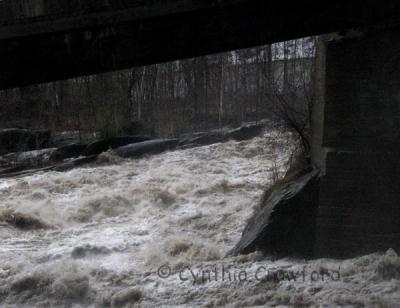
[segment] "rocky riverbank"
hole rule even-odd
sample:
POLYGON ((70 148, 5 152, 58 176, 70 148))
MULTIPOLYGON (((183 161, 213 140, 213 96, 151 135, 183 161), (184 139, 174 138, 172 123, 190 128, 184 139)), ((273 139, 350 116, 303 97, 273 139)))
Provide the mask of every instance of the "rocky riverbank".
POLYGON ((119 156, 126 158, 137 158, 147 155, 158 154, 169 150, 182 149, 213 144, 233 140, 241 141, 253 138, 261 134, 263 130, 264 125, 248 125, 233 129, 226 129, 195 133, 183 136, 177 139, 152 139, 147 136, 126 136, 96 140, 88 143, 74 143, 55 148, 38 149, 25 152, 15 152, 4 155, 0 157, 0 177, 11 177, 30 174, 39 171, 52 170, 65 171, 95 161, 98 155, 112 149, 119 156))

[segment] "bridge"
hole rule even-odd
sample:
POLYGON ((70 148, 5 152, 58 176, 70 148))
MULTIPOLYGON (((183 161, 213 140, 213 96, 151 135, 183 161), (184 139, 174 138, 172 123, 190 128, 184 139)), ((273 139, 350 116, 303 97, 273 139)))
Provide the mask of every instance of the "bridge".
POLYGON ((2 0, 0 4, 0 88, 4 89, 98 73, 248 47, 319 34, 358 29, 341 41, 321 42, 318 54, 317 93, 313 116, 313 163, 323 170, 317 225, 316 252, 318 256, 346 257, 392 247, 400 250, 400 165, 398 158, 400 143, 400 39, 400 1, 342 0, 328 2, 303 0, 290 4, 282 1, 250 0, 18 0, 2 0))
POLYGON ((0 88, 8 88, 127 68, 131 67, 231 50, 362 26, 385 22, 386 24, 396 22, 400 12, 400 4, 393 1, 384 5, 379 1, 366 0, 334 1, 319 4, 308 0, 299 1, 289 6, 281 1, 248 0, 71 0, 2 0, 0 4, 0 88))

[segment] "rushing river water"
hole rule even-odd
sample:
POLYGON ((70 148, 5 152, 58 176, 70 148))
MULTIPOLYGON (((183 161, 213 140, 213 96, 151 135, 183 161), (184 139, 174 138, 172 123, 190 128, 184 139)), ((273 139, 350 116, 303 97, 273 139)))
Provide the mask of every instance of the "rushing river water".
POLYGON ((258 253, 236 257, 224 258, 225 254, 235 245, 262 192, 279 172, 284 172, 289 151, 288 136, 271 133, 249 141, 231 142, 172 152, 137 160, 122 160, 109 153, 104 154, 97 164, 63 173, 51 172, 15 179, 0 180, 0 307, 130 307, 134 305, 142 307, 197 307, 229 306, 234 307, 257 306, 365 306, 390 307, 400 304, 400 259, 392 249, 384 254, 378 253, 350 260, 337 261, 324 259, 310 261, 290 259, 273 260, 258 253), (48 229, 27 231, 16 229, 1 220, 11 211, 40 219, 48 229))

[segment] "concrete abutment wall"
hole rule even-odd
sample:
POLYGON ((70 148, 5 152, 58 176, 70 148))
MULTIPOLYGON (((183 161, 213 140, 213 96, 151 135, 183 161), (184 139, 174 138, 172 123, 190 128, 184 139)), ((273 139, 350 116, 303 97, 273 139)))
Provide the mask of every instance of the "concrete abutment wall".
POLYGON ((400 253, 400 89, 400 29, 393 29, 376 31, 351 38, 321 43, 318 59, 317 92, 313 123, 313 163, 325 171, 321 183, 316 235, 316 255, 322 257, 349 257, 392 248, 400 253))

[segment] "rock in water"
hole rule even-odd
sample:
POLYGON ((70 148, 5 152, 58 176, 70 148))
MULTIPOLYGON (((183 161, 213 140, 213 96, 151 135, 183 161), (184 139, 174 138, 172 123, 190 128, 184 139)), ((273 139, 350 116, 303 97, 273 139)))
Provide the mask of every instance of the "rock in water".
POLYGON ((131 144, 137 143, 145 141, 148 141, 150 138, 146 136, 128 136, 126 137, 117 137, 101 140, 95 141, 89 144, 83 152, 83 155, 86 156, 97 155, 107 151, 109 148, 116 149, 116 148, 131 144))
POLYGON ((55 150, 53 147, 48 149, 36 150, 32 151, 11 153, 3 156, 1 158, 4 162, 8 162, 8 165, 13 167, 20 166, 24 166, 28 168, 38 168, 43 166, 47 164, 50 156, 55 150))
POLYGON ((78 144, 74 143, 69 145, 63 146, 59 148, 58 148, 51 153, 50 158, 51 161, 61 161, 68 158, 72 158, 81 156, 83 152, 86 148, 86 144, 78 144))
POLYGON ((63 131, 59 132, 53 131, 52 133, 51 142, 52 146, 58 148, 70 145, 71 144, 87 144, 94 141, 95 140, 99 139, 99 133, 97 132, 72 131, 63 131))
POLYGON ((208 132, 203 132, 192 134, 187 135, 182 138, 179 143, 180 148, 185 148, 189 147, 198 146, 208 145, 221 142, 227 142, 231 140, 240 141, 247 140, 259 136, 262 132, 265 126, 261 125, 251 125, 249 126, 242 126, 242 127, 230 130, 216 130, 208 132))
POLYGON ((201 132, 186 136, 180 140, 179 145, 180 147, 195 146, 199 146, 208 145, 221 142, 225 142, 229 140, 229 137, 224 133, 220 131, 212 131, 210 132, 201 132))
POLYGON ((290 256, 311 257, 313 253, 313 248, 315 236, 315 224, 317 207, 319 170, 313 170, 313 171, 281 185, 276 188, 267 200, 265 205, 257 211, 249 221, 242 234, 241 238, 229 255, 247 254, 256 250, 260 250, 268 254, 283 256, 290 256))
POLYGON ((3 221, 16 228, 23 230, 28 230, 47 229, 52 228, 52 227, 40 219, 30 215, 21 213, 11 210, 0 211, 0 221, 3 221))
POLYGON ((259 136, 262 132, 265 126, 261 125, 252 125, 250 126, 243 126, 237 129, 232 130, 229 132, 229 136, 233 139, 237 141, 241 141, 250 139, 259 136))
POLYGON ((65 161, 57 164, 41 168, 29 169, 25 166, 5 169, 0 169, 0 178, 10 178, 20 176, 26 176, 31 175, 38 172, 48 171, 52 170, 53 171, 64 172, 72 169, 78 167, 91 163, 96 162, 98 155, 91 155, 93 156, 75 158, 70 160, 65 161))
POLYGON ((124 307, 128 304, 132 304, 139 301, 142 297, 142 293, 139 289, 132 287, 131 287, 118 292, 112 296, 111 301, 111 306, 114 307, 120 307, 124 306, 124 307))
POLYGON ((117 148, 115 151, 119 156, 126 158, 133 158, 140 157, 147 154, 158 154, 168 150, 172 150, 176 148, 179 142, 179 139, 158 139, 132 144, 117 148))
POLYGON ((72 160, 50 167, 51 169, 52 170, 61 172, 70 170, 77 167, 90 163, 92 163, 96 161, 98 157, 98 155, 92 155, 90 156, 84 157, 72 159, 72 160))

